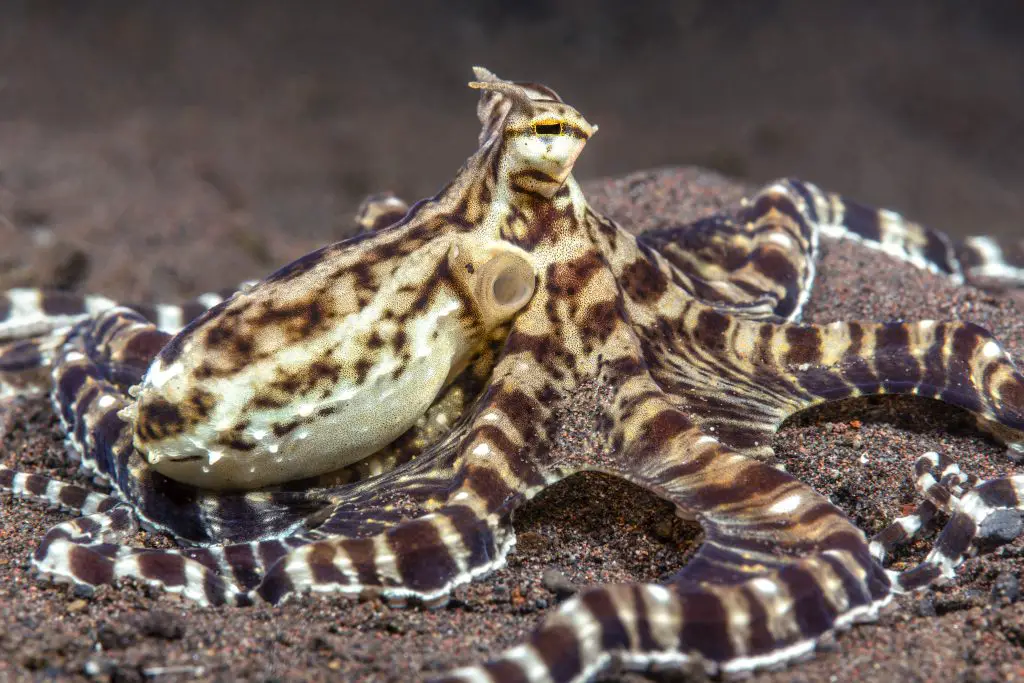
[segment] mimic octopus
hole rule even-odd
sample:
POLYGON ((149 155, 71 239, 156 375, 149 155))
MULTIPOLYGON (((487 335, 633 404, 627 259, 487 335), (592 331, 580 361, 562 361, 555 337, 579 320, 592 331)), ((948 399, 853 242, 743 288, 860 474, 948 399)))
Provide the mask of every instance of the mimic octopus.
POLYGON ((921 507, 870 540, 830 501, 770 462, 772 436, 789 415, 827 401, 880 394, 913 394, 960 406, 1017 454, 1024 451, 1024 379, 998 341, 978 325, 954 322, 839 322, 822 326, 798 322, 814 281, 821 236, 854 240, 960 282, 981 275, 1020 287, 1024 269, 987 237, 956 243, 942 234, 793 179, 772 183, 742 205, 739 213, 634 236, 591 208, 570 171, 596 128, 545 85, 507 82, 478 67, 480 145, 446 188, 411 207, 389 194, 368 199, 355 237, 319 249, 227 295, 205 295, 187 306, 122 306, 102 297, 19 289, 0 297, 0 390, 7 395, 48 391, 67 435, 68 451, 107 493, 0 466, 0 489, 81 515, 50 529, 31 560, 41 574, 85 589, 130 578, 206 604, 278 603, 304 591, 330 592, 443 605, 451 589, 501 566, 514 543, 511 513, 543 489, 580 470, 600 470, 648 489, 704 528, 703 545, 668 582, 591 586, 553 610, 527 641, 488 662, 446 673, 444 681, 580 681, 614 666, 635 669, 702 664, 711 674, 740 672, 805 656, 826 633, 872 617, 893 595, 951 577, 966 554, 1016 537, 1024 504, 1024 474, 978 482, 939 454, 927 453, 916 464, 921 507), (578 459, 555 443, 564 404, 583 384, 594 380, 610 391, 596 421, 601 455, 578 459), (927 559, 907 571, 886 570, 886 552, 911 538, 939 510, 950 516, 927 559), (124 543, 139 527, 172 535, 178 549, 139 548, 124 543))

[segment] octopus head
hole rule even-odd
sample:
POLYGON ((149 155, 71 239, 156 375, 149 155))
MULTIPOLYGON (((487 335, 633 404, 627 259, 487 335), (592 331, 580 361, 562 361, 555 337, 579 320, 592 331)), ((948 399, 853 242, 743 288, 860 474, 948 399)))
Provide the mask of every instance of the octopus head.
POLYGON ((550 197, 564 184, 587 141, 599 129, 587 121, 578 111, 563 102, 553 90, 538 84, 516 83, 503 80, 481 67, 475 67, 474 71, 478 79, 469 86, 484 91, 477 112, 484 126, 481 136, 481 144, 502 144, 504 174, 518 187, 550 197))

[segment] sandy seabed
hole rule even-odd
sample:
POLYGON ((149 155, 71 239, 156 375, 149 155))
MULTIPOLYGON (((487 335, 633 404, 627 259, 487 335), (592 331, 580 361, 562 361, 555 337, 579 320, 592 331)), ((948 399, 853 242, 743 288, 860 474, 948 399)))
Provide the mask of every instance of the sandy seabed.
MULTIPOLYGON (((455 592, 449 606, 437 610, 393 609, 376 600, 357 602, 335 596, 305 596, 278 607, 200 608, 171 595, 136 586, 103 587, 91 599, 35 580, 27 558, 47 530, 66 516, 0 495, 0 680, 300 680, 405 681, 489 656, 523 639, 559 599, 548 587, 559 581, 577 586, 616 581, 664 579, 679 568, 695 546, 700 530, 677 519, 669 505, 629 484, 602 475, 586 474, 569 478, 522 508, 514 518, 518 541, 505 568, 455 592)), ((1024 602, 1019 601, 1024 545, 1020 540, 993 553, 966 562, 952 585, 896 599, 876 622, 827 639, 813 660, 754 677, 752 681, 1024 681, 1024 602)), ((777 456, 787 469, 833 499, 870 535, 917 503, 909 477, 915 457, 931 449, 946 453, 968 471, 987 477, 1013 470, 1001 447, 978 434, 964 412, 926 400, 874 399, 824 407, 793 418, 774 440, 777 456)), ((1024 314, 1011 297, 960 287, 849 243, 825 242, 818 281, 805 315, 809 322, 940 318, 970 320, 993 330, 1018 361, 1024 359, 1024 314)), ((699 169, 679 167, 584 185, 594 205, 636 231, 676 224, 731 206, 751 189, 699 169)), ((3 464, 82 482, 64 456, 59 426, 46 400, 17 400, 0 413, 4 434, 0 452, 3 464)), ((147 263, 168 254, 150 249, 145 232, 127 231, 122 246, 138 256, 130 275, 112 289, 125 292, 139 278, 160 276, 147 263)), ((52 284, 69 265, 59 260, 60 244, 42 244, 9 256, 24 263, 52 264, 35 270, 38 285, 52 284)), ((221 255, 203 245, 201 232, 186 245, 190 254, 205 253, 213 268, 221 255)), ((897 564, 918 561, 930 546, 930 538, 896 556, 897 564)), ((220 265, 219 272, 230 282, 252 275, 243 267, 220 265)), ((587 448, 586 435, 573 431, 571 418, 565 436, 568 447, 587 448)), ((172 543, 164 537, 140 533, 133 543, 165 547, 172 543)), ((76 257, 102 269, 105 254, 99 249, 76 257)), ((608 680, 648 681, 647 674, 610 674, 608 680)), ((231 213, 221 211, 208 235, 212 241, 231 213)), ((685 680, 701 680, 700 672, 690 672, 685 680)), ((676 673, 658 680, 683 680, 676 673)))

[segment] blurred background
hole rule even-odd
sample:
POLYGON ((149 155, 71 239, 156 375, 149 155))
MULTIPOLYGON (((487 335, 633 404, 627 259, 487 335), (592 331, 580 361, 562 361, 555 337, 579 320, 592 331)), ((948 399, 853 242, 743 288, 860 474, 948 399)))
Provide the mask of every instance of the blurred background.
POLYGON ((879 206, 891 207, 949 233, 1024 235, 1024 4, 1017 0, 858 2, 682 0, 573 0, 306 2, 113 1, 87 3, 7 0, 0 5, 0 241, 0 274, 7 285, 21 283, 27 251, 52 242, 87 244, 89 289, 141 287, 141 293, 187 292, 213 285, 217 273, 189 272, 159 259, 145 282, 130 271, 141 250, 175 249, 202 235, 231 271, 229 249, 240 246, 249 261, 271 264, 345 233, 361 197, 386 188, 415 199, 435 192, 475 148, 475 93, 465 87, 473 64, 483 64, 505 78, 546 82, 601 128, 576 167, 578 178, 590 179, 667 165, 702 165, 755 184, 783 175, 796 175, 879 206))

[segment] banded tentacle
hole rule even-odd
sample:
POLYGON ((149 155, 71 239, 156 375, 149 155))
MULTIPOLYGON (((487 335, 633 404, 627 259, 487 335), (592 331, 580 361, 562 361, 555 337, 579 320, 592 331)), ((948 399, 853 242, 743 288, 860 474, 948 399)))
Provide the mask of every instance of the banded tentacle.
POLYGON ((686 226, 661 229, 644 233, 638 240, 656 250, 693 281, 686 285, 694 296, 730 314, 763 320, 773 316, 790 321, 798 321, 813 287, 820 237, 851 240, 912 265, 946 277, 958 285, 967 281, 985 286, 1024 287, 1024 244, 1004 244, 990 237, 972 237, 959 242, 940 232, 910 221, 894 211, 876 209, 839 194, 827 192, 810 183, 795 179, 784 179, 768 185, 740 207, 735 216, 721 214, 686 226))
POLYGON ((64 482, 41 474, 20 472, 5 466, 0 466, 0 490, 8 491, 14 496, 36 501, 60 510, 77 514, 88 515, 98 512, 106 512, 120 503, 115 496, 100 493, 81 486, 64 482))
POLYGON ((748 318, 798 320, 813 287, 819 250, 819 230, 815 215, 808 204, 814 196, 804 194, 792 183, 781 181, 762 190, 742 206, 736 216, 717 215, 684 227, 662 229, 642 234, 637 241, 653 248, 693 281, 689 288, 693 296, 726 312, 748 318))
POLYGON ((913 266, 948 278, 955 284, 969 283, 985 287, 994 286, 1013 288, 1024 288, 1024 243, 1004 241, 989 236, 976 236, 958 240, 942 232, 912 221, 894 211, 872 207, 840 194, 824 191, 810 183, 789 178, 784 183, 806 197, 809 220, 819 223, 822 236, 836 239, 852 240, 867 248, 877 250, 913 266))
POLYGON ((981 482, 963 496, 959 505, 941 532, 928 556, 917 566, 893 576, 894 589, 900 592, 912 591, 939 582, 955 578, 955 570, 965 558, 981 549, 995 547, 1011 542, 1024 532, 1024 473, 981 482))
MULTIPOLYGON (((438 489, 420 505, 411 502, 424 495, 424 480, 406 474, 411 483, 382 481, 371 489, 337 490, 329 515, 310 515, 305 524, 275 537, 247 543, 214 544, 199 548, 159 549, 136 548, 124 545, 125 537, 135 530, 132 520, 94 515, 55 526, 36 550, 33 565, 44 575, 88 588, 129 579, 160 587, 203 604, 246 605, 258 600, 277 604, 303 592, 337 592, 348 596, 378 595, 397 605, 412 600, 434 604, 445 601, 452 588, 501 566, 515 539, 505 516, 490 509, 471 482, 446 495, 443 489, 448 480, 439 480, 438 489)), ((474 485, 489 493, 494 480, 487 479, 474 485)), ((115 512, 131 511, 127 505, 118 505, 115 512)), ((467 478, 481 476, 470 467, 467 478)))
MULTIPOLYGON (((53 290, 30 288, 17 288, 0 293, 0 399, 8 395, 41 393, 49 387, 49 370, 69 328, 118 305, 106 297, 53 290)), ((237 290, 205 293, 183 304, 131 304, 126 306, 166 333, 173 335, 194 319, 233 294, 237 290)), ((252 282, 244 282, 240 287, 250 286, 252 282)))
MULTIPOLYGON (((253 593, 261 599, 275 604, 303 592, 335 592, 350 596, 378 595, 397 605, 411 600, 431 605, 444 604, 453 588, 504 565, 505 559, 514 542, 514 536, 506 518, 490 508, 471 486, 453 492, 434 509, 412 518, 394 509, 369 507, 370 516, 378 509, 380 514, 368 518, 350 506, 340 505, 326 522, 313 531, 312 536, 321 538, 291 553, 273 566, 253 593), (377 533, 366 534, 373 527, 377 533)), ((392 492, 385 487, 382 499, 387 499, 392 492)))
MULTIPOLYGON (((54 330, 69 327, 75 323, 119 305, 107 297, 56 290, 32 288, 17 288, 0 293, 0 341, 38 336, 54 330)), ((235 288, 202 294, 182 304, 149 304, 145 303, 121 304, 137 312, 164 332, 174 334, 190 321, 231 296, 235 291, 251 286, 252 281, 247 281, 235 288)))
POLYGON ((630 670, 700 661, 709 672, 739 672, 792 659, 812 650, 817 639, 826 632, 872 616, 891 597, 889 577, 871 557, 864 536, 836 507, 792 476, 729 448, 660 390, 643 363, 622 358, 607 366, 619 387, 609 413, 614 415, 613 442, 617 458, 598 467, 643 485, 676 505, 681 515, 697 519, 705 529, 706 541, 692 560, 665 584, 636 584, 594 587, 560 606, 525 643, 482 666, 453 671, 444 681, 584 681, 615 662, 630 670))
POLYGON ((117 304, 106 296, 84 295, 58 290, 49 290, 34 288, 14 288, 0 294, 0 342, 38 336, 57 329, 66 328, 89 316, 113 307, 117 304))
POLYGON ((770 362, 797 388, 795 395, 803 408, 827 400, 882 394, 910 394, 936 399, 967 410, 983 419, 1000 425, 1000 435, 1011 440, 1006 445, 1017 450, 1024 440, 1024 380, 1008 353, 987 330, 971 323, 921 321, 893 323, 834 323, 823 326, 784 326, 772 331, 770 362))
POLYGON ((124 578, 131 578, 175 592, 181 592, 205 604, 228 602, 242 605, 248 598, 241 594, 244 584, 232 585, 211 574, 210 561, 200 568, 189 555, 198 552, 213 553, 221 562, 214 574, 228 576, 251 576, 254 572, 246 567, 245 554, 230 549, 202 550, 152 550, 132 548, 122 544, 140 528, 133 506, 120 502, 115 495, 103 494, 41 475, 23 473, 0 466, 0 489, 10 491, 13 495, 35 501, 83 516, 59 524, 50 529, 33 552, 32 565, 41 576, 59 583, 73 583, 80 590, 90 591, 102 584, 114 583, 124 578))
POLYGON ((131 310, 115 308, 73 328, 54 366, 52 400, 66 432, 69 450, 79 456, 83 468, 111 485, 120 500, 131 503, 145 526, 173 534, 178 539, 201 543, 217 540, 237 541, 277 536, 291 529, 306 516, 326 504, 316 489, 267 491, 221 495, 189 487, 165 478, 148 467, 143 456, 133 447, 131 430, 120 414, 132 401, 127 388, 136 383, 169 337, 131 310))
POLYGON ((973 475, 962 472, 957 464, 936 452, 922 455, 915 464, 915 486, 925 499, 912 514, 897 519, 885 529, 873 537, 869 545, 872 556, 883 564, 888 553, 919 535, 940 511, 951 515, 927 557, 915 567, 892 575, 894 590, 905 593, 953 577, 955 568, 968 556, 984 546, 996 546, 1012 541, 1024 531, 1024 474, 982 481, 973 475))
POLYGON ((983 426, 1013 453, 1024 451, 1024 380, 1007 353, 989 333, 976 325, 949 322, 887 323, 836 323, 822 326, 760 323, 723 315, 709 307, 690 302, 676 321, 662 320, 647 354, 652 376, 699 425, 734 450, 759 459, 769 458, 772 436, 787 418, 799 411, 827 401, 884 394, 912 394, 943 401, 971 411, 983 426), (711 394, 704 389, 710 385, 717 389, 711 394))
POLYGON ((955 284, 965 283, 1012 288, 1024 288, 1024 244, 985 236, 975 236, 957 240, 942 232, 911 221, 894 211, 874 208, 838 194, 825 192, 806 182, 790 180, 795 186, 813 189, 819 214, 830 217, 821 223, 822 235, 833 238, 852 240, 868 248, 877 250, 914 266, 949 278, 955 284))
POLYGON ((790 415, 823 402, 863 396, 909 394, 940 400, 967 410, 999 428, 992 431, 1016 450, 1024 440, 1024 380, 1008 353, 987 330, 971 323, 925 321, 884 323, 844 322, 816 325, 760 323, 728 316, 692 300, 684 305, 677 319, 659 318, 648 353, 658 382, 692 411, 722 434, 734 432, 726 442, 738 450, 758 445, 790 415), (720 389, 712 399, 699 389, 712 383, 720 389))
POLYGON ((884 563, 888 554, 916 537, 930 525, 938 512, 950 513, 959 508, 961 497, 978 483, 978 477, 962 472, 958 465, 945 456, 932 451, 920 456, 915 464, 915 488, 924 499, 911 514, 898 518, 871 539, 870 546, 872 554, 880 563, 884 563))
POLYGON ((1008 243, 989 236, 974 236, 965 239, 958 247, 958 254, 968 281, 985 285, 995 284, 1011 288, 1024 288, 1024 241, 1019 240, 1014 243, 1008 243))
POLYGON ((254 542, 169 549, 138 548, 125 544, 139 528, 137 517, 129 504, 119 504, 108 511, 82 517, 59 524, 47 533, 33 554, 33 567, 43 576, 58 583, 72 583, 80 590, 90 591, 101 585, 131 580, 183 596, 200 604, 246 606, 258 599, 255 591, 276 566, 296 550, 312 541, 299 533, 254 542))

